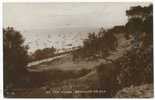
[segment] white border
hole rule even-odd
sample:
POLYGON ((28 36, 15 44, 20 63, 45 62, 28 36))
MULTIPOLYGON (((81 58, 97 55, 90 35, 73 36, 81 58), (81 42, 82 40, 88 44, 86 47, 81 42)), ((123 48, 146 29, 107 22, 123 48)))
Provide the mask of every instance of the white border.
POLYGON ((151 2, 154 0, 3 0, 3 2, 151 2))
POLYGON ((3 39, 2 28, 3 24, 1 23, 3 23, 2 16, 3 18, 2 13, 2 4, 0 1, 0 82, 1 80, 0 85, 0 99, 4 98, 3 97, 3 39))
MULTIPOLYGON (((6 98, 4 98, 3 95, 3 52, 2 54, 3 48, 2 50, 3 46, 3 39, 2 30, 3 22, 2 17, 3 19, 2 10, 3 10, 2 7, 2 3, 11 2, 153 2, 153 6, 154 4, 155 0, 0 0, 0 100, 4 99, 8 99, 6 98)), ((155 14, 155 6, 152 7, 154 8, 153 10, 153 14, 155 14)), ((155 47, 155 41, 153 41, 154 47, 155 47)), ((55 99, 53 98, 49 98, 48 100, 55 99)), ((153 35, 153 39, 155 39, 155 35, 153 35)), ((154 98, 150 98, 150 100, 154 100, 154 98)), ((153 26, 155 30, 155 25, 153 25, 153 26)), ((42 97, 40 100, 44 100, 42 97)), ((154 69, 154 74, 155 72, 155 67, 154 69)), ((19 98, 21 99, 19 100, 25 100, 23 99, 19 98)), ((155 48, 154 49, 153 51, 155 52, 155 48)), ((63 99, 59 99, 59 100, 63 100, 64 98, 63 99)), ((124 100, 128 100, 126 99, 121 99, 124 100)), ((154 52, 154 56, 155 58, 155 54, 154 52)), ((154 61, 155 63, 155 59, 153 59, 154 61)), ((155 83, 154 81, 154 85, 155 87, 155 83)), ((154 91, 154 95, 155 97, 155 93, 154 91)), ((154 16, 153 17, 155 20, 154 16)), ((153 21, 155 22, 154 19, 153 21)), ((155 76, 154 79, 155 81, 155 76)), ((32 100, 34 99, 29 99, 32 100)), ((85 99, 80 99, 83 100, 85 99)), ((115 99, 118 100, 120 99, 115 99)), ((132 99, 135 100, 137 99, 132 99)), ((98 97, 97 99, 99 99, 98 97)), ((103 97, 102 99, 104 99, 103 97)))

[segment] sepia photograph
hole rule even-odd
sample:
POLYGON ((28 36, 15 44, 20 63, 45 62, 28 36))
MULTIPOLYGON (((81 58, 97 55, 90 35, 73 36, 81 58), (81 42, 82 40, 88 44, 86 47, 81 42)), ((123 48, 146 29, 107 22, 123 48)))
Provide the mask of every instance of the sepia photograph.
POLYGON ((3 5, 3 80, 3 85, 4 83, 3 92, 4 98, 153 98, 153 23, 153 2, 36 2, 38 3, 27 2, 5 3, 3 5))

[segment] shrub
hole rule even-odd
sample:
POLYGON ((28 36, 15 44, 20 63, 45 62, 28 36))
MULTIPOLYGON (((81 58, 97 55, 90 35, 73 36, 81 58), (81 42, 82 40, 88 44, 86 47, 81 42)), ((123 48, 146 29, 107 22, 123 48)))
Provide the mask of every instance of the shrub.
POLYGON ((87 33, 89 34, 87 40, 86 38, 83 42, 83 46, 77 50, 73 52, 73 60, 75 61, 77 59, 83 58, 82 59, 91 57, 96 58, 97 58, 98 54, 101 57, 105 57, 109 55, 109 53, 111 50, 115 50, 118 44, 117 43, 117 38, 115 37, 113 32, 110 31, 112 30, 106 31, 101 28, 101 30, 97 33, 87 33))
POLYGON ((97 68, 98 79, 99 78, 100 89, 102 89, 106 91, 105 94, 106 97, 110 97, 114 95, 117 90, 118 90, 119 86, 117 78, 117 74, 118 76, 120 69, 119 71, 119 67, 118 67, 113 63, 109 62, 111 63, 103 64, 101 64, 95 68, 97 68))
POLYGON ((123 86, 138 85, 144 83, 149 83, 153 82, 153 64, 152 60, 153 58, 152 54, 152 50, 148 50, 150 49, 148 48, 144 50, 142 49, 136 49, 128 52, 128 53, 118 60, 116 61, 119 62, 117 66, 120 66, 121 70, 119 71, 121 71, 119 76, 122 87, 123 86))
POLYGON ((3 41, 4 51, 4 87, 5 89, 13 85, 19 86, 18 85, 22 83, 21 79, 27 74, 26 66, 29 60, 28 53, 27 54, 28 46, 26 45, 24 45, 24 40, 20 32, 15 30, 13 29, 15 28, 9 27, 3 30, 3 35, 4 43, 3 41))

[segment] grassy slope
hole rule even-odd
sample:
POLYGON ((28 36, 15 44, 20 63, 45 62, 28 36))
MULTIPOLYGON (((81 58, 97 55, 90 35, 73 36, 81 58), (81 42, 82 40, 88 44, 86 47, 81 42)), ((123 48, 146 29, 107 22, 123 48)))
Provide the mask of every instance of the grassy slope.
MULTIPOLYGON (((26 95, 30 97, 38 97, 36 96, 45 97, 89 97, 90 95, 91 94, 83 96, 83 94, 70 94, 52 93, 53 90, 70 91, 80 90, 84 90, 95 89, 98 81, 99 81, 95 66, 96 66, 102 63, 109 63, 104 59, 100 59, 96 61, 89 61, 91 62, 81 61, 76 63, 72 61, 72 56, 70 55, 67 56, 60 59, 55 60, 55 61, 43 63, 38 66, 35 70, 43 71, 44 70, 55 69, 55 68, 63 70, 78 70, 84 68, 92 69, 92 71, 86 75, 79 78, 66 80, 60 83, 59 85, 52 87, 52 83, 47 86, 44 86, 38 89, 35 89, 30 92, 30 93, 24 95, 26 95)), ((118 34, 120 35, 116 35, 119 43, 119 45, 116 51, 111 52, 111 55, 106 58, 108 59, 114 60, 122 56, 125 52, 131 48, 130 44, 130 40, 126 40, 122 34, 118 34)), ((95 94, 94 98, 96 96, 95 94)))
MULTIPOLYGON (((89 69, 93 69, 93 68, 101 63, 105 63, 108 62, 104 59, 101 59, 93 61, 85 61, 73 62, 72 60, 72 56, 70 53, 69 55, 61 57, 61 58, 53 60, 54 61, 45 62, 38 65, 32 66, 30 70, 36 71, 40 71, 54 69, 69 70, 78 70, 84 68, 89 69)), ((118 49, 117 47, 116 51, 112 51, 110 56, 107 57, 107 59, 115 60, 116 59, 122 56, 126 51, 127 50, 129 50, 131 48, 130 43, 131 40, 126 40, 124 36, 122 35, 124 34, 117 34, 116 36, 118 40, 118 49)))
MULTIPOLYGON (((32 69, 30 70, 37 71, 41 71, 53 69, 60 69, 65 71, 72 70, 78 70, 84 68, 91 69, 92 71, 86 75, 78 78, 70 79, 53 83, 49 83, 46 85, 39 88, 33 89, 29 91, 25 90, 25 92, 19 93, 18 96, 25 97, 64 97, 99 97, 101 96, 97 93, 98 94, 84 94, 80 93, 76 94, 75 92, 77 92, 74 90, 81 90, 83 91, 92 89, 96 89, 98 85, 98 81, 100 81, 97 74, 95 66, 96 66, 102 63, 107 63, 109 62, 104 59, 100 59, 96 61, 89 61, 91 62, 81 61, 76 63, 72 61, 72 55, 67 55, 69 56, 66 56, 56 60, 40 64, 40 65, 32 67, 32 69), (53 93, 54 90, 59 91, 59 92, 62 91, 70 92, 72 91, 74 93, 53 93)), ((117 49, 114 51, 110 53, 112 54, 105 59, 115 60, 122 56, 126 51, 131 49, 130 40, 126 40, 122 34, 117 34, 116 36, 118 40, 119 45, 117 49)), ((122 92, 118 92, 117 96, 115 97, 119 97, 122 92)))

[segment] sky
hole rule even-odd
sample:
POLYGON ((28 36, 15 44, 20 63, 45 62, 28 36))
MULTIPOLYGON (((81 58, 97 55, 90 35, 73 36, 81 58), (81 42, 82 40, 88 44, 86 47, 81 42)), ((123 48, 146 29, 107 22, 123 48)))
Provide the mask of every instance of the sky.
POLYGON ((21 33, 25 39, 25 44, 29 45, 29 51, 33 53, 36 49, 40 49, 53 46, 59 49, 66 48, 75 47, 81 45, 82 45, 82 41, 86 38, 87 38, 88 32, 94 32, 98 31, 100 27, 106 28, 104 29, 110 28, 116 25, 124 25, 127 21, 127 17, 125 13, 126 10, 133 6, 141 5, 142 6, 147 6, 151 3, 105 3, 101 2, 103 3, 4 3, 3 8, 3 27, 5 28, 9 26, 10 27, 14 27, 16 31, 17 30, 21 32, 21 33))

